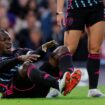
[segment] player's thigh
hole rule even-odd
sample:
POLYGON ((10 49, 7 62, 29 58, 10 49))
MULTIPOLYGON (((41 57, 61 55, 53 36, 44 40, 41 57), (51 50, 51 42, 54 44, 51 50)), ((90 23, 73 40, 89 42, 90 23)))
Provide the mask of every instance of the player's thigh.
POLYGON ((80 38, 81 38, 81 34, 83 33, 85 24, 85 16, 86 12, 82 9, 75 9, 67 11, 66 22, 65 21, 64 31, 65 29, 64 38, 64 45, 68 46, 69 49, 72 54, 74 53, 77 48, 80 38))
POLYGON ((102 43, 104 34, 104 31, 105 27, 104 29, 105 24, 104 21, 99 21, 101 22, 98 22, 90 27, 89 27, 88 31, 89 29, 89 33, 88 37, 89 35, 88 40, 88 48, 90 53, 99 53, 99 50, 102 43))
POLYGON ((64 45, 66 45, 69 49, 72 54, 74 53, 77 48, 78 44, 82 34, 84 33, 80 30, 69 30, 71 31, 66 31, 64 34, 64 45))

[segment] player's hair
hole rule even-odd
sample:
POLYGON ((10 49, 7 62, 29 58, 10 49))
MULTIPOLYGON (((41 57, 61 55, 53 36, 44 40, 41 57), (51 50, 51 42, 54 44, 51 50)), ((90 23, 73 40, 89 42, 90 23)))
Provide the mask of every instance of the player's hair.
POLYGON ((5 35, 9 35, 8 31, 4 30, 6 29, 0 28, 0 37, 5 35))

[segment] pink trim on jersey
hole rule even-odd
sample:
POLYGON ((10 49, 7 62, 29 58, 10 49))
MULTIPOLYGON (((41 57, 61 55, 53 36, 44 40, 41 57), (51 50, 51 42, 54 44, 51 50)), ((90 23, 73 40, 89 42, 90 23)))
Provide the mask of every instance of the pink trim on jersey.
POLYGON ((24 90, 18 88, 15 86, 13 86, 13 89, 17 90, 15 91, 23 92, 32 90, 35 86, 35 84, 30 88, 26 89, 22 89, 24 90))
POLYGON ((72 4, 72 1, 74 0, 70 0, 70 4, 72 4))
POLYGON ((6 89, 6 95, 10 95, 13 94, 13 91, 8 89, 7 91, 6 89))
POLYGON ((70 4, 68 5, 68 9, 66 10, 70 10, 70 8, 72 4, 72 1, 74 0, 70 0, 70 4))
POLYGON ((49 76, 49 74, 45 74, 44 77, 44 79, 47 79, 49 76))
POLYGON ((0 83, 0 87, 1 86, 7 89, 7 86, 3 84, 0 83))
POLYGON ((13 93, 13 91, 12 84, 9 89, 7 88, 5 92, 2 94, 6 97, 8 95, 12 95, 13 93))

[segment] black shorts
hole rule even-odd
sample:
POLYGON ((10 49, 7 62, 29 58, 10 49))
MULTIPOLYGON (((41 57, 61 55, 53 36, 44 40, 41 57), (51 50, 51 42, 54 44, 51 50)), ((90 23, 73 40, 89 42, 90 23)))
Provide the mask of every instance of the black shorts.
POLYGON ((104 22, 105 20, 105 6, 104 8, 104 22))
POLYGON ((45 98, 48 93, 50 88, 45 86, 41 84, 35 83, 34 85, 29 79, 25 78, 27 79, 22 79, 20 75, 18 73, 15 78, 14 82, 11 83, 10 87, 8 87, 8 91, 7 89, 3 96, 3 98, 45 98))
MULTIPOLYGON (((10 94, 9 95, 6 91, 5 94, 4 93, 3 98, 45 98, 47 95, 49 91, 49 89, 50 88, 46 87, 40 85, 38 86, 39 85, 36 86, 31 89, 27 88, 29 89, 22 89, 22 90, 18 88, 10 90, 8 91, 12 93, 10 94), (18 90, 17 91, 17 89, 18 89, 18 90)), ((13 86, 14 88, 14 85, 13 86)))
POLYGON ((91 26, 100 21, 103 21, 104 19, 104 6, 102 5, 96 5, 98 6, 90 7, 76 9, 72 9, 67 11, 66 18, 65 20, 66 24, 64 27, 64 31, 73 30, 80 30, 84 31, 85 25, 88 27, 91 26))

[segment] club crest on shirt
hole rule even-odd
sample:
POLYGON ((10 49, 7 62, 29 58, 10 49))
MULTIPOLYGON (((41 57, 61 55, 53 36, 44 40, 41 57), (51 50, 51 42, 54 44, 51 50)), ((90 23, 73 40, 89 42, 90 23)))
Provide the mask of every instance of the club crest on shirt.
POLYGON ((66 27, 71 26, 73 23, 74 19, 72 17, 68 17, 67 19, 66 17, 65 24, 66 22, 66 27))

